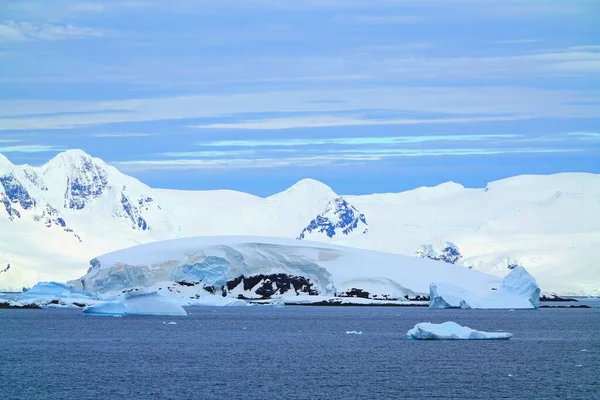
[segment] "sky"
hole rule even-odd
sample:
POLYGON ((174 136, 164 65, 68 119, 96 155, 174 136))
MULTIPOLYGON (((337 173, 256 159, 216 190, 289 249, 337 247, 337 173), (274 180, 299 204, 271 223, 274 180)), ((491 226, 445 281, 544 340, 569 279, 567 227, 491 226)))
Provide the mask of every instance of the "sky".
POLYGON ((515 175, 582 171, 600 173, 600 1, 594 0, 160 0, 109 0, 105 1, 21 0, 0 2, 0 152, 16 163, 40 165, 66 149, 79 148, 154 187, 189 189, 236 189, 264 196, 275 193, 306 177, 322 180, 340 194, 395 192, 452 181, 471 187, 485 187, 487 182, 515 175))

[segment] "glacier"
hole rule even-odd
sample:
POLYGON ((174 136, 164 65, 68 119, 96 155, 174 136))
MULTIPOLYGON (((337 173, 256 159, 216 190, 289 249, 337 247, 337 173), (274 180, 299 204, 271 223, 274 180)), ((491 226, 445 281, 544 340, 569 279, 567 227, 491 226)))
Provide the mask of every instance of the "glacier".
POLYGON ((461 308, 466 309, 470 308, 481 309, 535 309, 539 308, 540 297, 541 291, 534 277, 530 275, 524 267, 519 266, 512 269, 510 271, 503 280, 501 286, 495 290, 484 295, 479 295, 474 293, 463 287, 433 283, 430 286, 430 308, 461 308))
POLYGON ((449 321, 440 324, 436 324, 428 322, 424 323, 419 323, 407 332, 407 338, 411 340, 507 340, 514 336, 510 333, 504 332, 488 332, 475 330, 468 327, 459 325, 455 322, 449 321))
POLYGON ((83 315, 111 316, 130 316, 134 315, 167 316, 187 316, 187 313, 183 307, 173 300, 160 295, 155 292, 141 293, 127 294, 123 296, 118 300, 114 301, 103 302, 84 308, 83 315))

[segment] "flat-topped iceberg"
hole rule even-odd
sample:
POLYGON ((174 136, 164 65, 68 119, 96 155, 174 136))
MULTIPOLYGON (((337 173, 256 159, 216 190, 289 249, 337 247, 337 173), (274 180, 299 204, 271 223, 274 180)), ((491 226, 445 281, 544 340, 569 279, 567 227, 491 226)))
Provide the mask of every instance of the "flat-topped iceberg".
POLYGON ((129 294, 123 296, 120 300, 101 303, 86 308, 82 311, 86 315, 121 316, 140 315, 183 316, 187 316, 187 313, 181 305, 170 299, 155 293, 129 294))
POLYGON ((510 333, 504 332, 488 332, 475 330, 468 327, 459 325, 455 322, 450 321, 439 324, 430 323, 430 322, 417 324, 407 332, 408 339, 423 340, 507 340, 514 336, 510 333))
POLYGON ((535 280, 524 268, 519 266, 515 268, 504 278, 501 286, 496 290, 490 292, 483 295, 474 293, 467 289, 451 285, 432 283, 430 286, 430 308, 497 309, 535 309, 539 308, 540 289, 535 280))
POLYGON ((183 304, 194 305, 212 303, 204 299, 217 298, 239 299, 252 301, 280 299, 291 300, 303 297, 343 298, 349 301, 368 301, 374 304, 390 301, 408 303, 409 299, 425 300, 430 283, 434 281, 451 285, 457 285, 468 290, 489 292, 501 282, 497 277, 455 265, 412 257, 300 240, 251 236, 223 236, 178 239, 137 246, 94 258, 85 276, 71 282, 77 289, 87 290, 100 296, 118 296, 132 289, 153 290, 180 298, 183 304))

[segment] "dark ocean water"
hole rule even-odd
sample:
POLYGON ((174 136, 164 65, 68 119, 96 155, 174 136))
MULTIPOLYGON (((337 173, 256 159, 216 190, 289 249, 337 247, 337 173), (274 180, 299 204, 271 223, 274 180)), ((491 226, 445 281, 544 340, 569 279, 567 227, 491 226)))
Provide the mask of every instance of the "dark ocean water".
POLYGON ((79 310, 0 310, 0 399, 8 399, 401 399, 600 399, 600 309, 545 309, 533 311, 432 310, 424 308, 322 307, 274 307, 222 308, 198 307, 189 309, 189 317, 84 317, 79 310), (504 330, 515 334, 510 341, 408 341, 405 332, 419 322, 442 322, 450 320, 481 330, 504 330), (362 331, 363 335, 347 335, 345 331, 362 331), (173 320, 177 325, 162 324, 173 320))

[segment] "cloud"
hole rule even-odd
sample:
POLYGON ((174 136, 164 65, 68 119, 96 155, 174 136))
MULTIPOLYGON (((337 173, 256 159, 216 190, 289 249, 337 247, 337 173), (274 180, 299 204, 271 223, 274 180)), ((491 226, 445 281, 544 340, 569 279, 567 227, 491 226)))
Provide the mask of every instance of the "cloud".
POLYGON ((537 43, 540 41, 537 39, 512 39, 510 40, 503 40, 495 41, 495 43, 504 44, 526 44, 537 43))
POLYGON ((566 90, 546 90, 517 87, 414 87, 332 90, 264 91, 252 93, 222 94, 106 101, 0 101, 0 130, 63 129, 122 122, 134 122, 185 119, 219 118, 227 121, 201 124, 202 128, 281 129, 297 127, 350 126, 453 123, 512 120, 535 118, 561 118, 600 117, 599 97, 566 90), (440 115, 430 118, 402 118, 368 119, 360 114, 369 111, 386 110, 387 114, 427 113, 440 115), (261 114, 270 117, 252 121, 247 120, 250 114, 261 114), (305 113, 300 117, 277 117, 283 113, 305 113), (348 116, 338 116, 344 112, 348 116))
POLYGON ((296 157, 266 157, 236 158, 200 159, 142 160, 126 161, 116 161, 110 163, 121 170, 129 172, 159 170, 218 169, 246 169, 292 167, 308 167, 345 165, 409 157, 463 156, 482 155, 522 154, 571 153, 585 151, 581 149, 556 149, 522 148, 503 149, 487 148, 464 148, 453 149, 438 148, 434 149, 405 149, 353 150, 322 155, 315 155, 296 157))
POLYGON ((230 157, 247 156, 256 154, 256 150, 227 150, 223 151, 200 151, 178 152, 168 152, 160 153, 161 156, 175 158, 207 158, 222 157, 226 156, 230 157))
POLYGON ((591 140, 600 139, 600 132, 590 132, 582 131, 580 132, 571 132, 567 133, 567 135, 580 138, 580 139, 587 140, 591 140))
POLYGON ((48 24, 36 25, 29 22, 9 21, 0 22, 0 42, 39 40, 44 40, 48 41, 72 39, 91 37, 99 37, 105 35, 102 30, 78 26, 70 24, 48 24))
POLYGON ((113 133, 96 133, 91 135, 92 137, 101 138, 118 138, 139 137, 149 137, 157 135, 153 133, 126 132, 115 132, 113 133))
POLYGON ((30 153, 53 152, 58 152, 66 150, 65 148, 61 148, 56 146, 46 145, 38 145, 35 144, 31 145, 26 145, 4 146, 0 146, 0 153, 30 153))
POLYGON ((520 120, 531 118, 523 116, 499 117, 484 117, 432 118, 376 119, 339 117, 333 116, 305 116, 307 117, 287 118, 276 118, 260 120, 256 120, 228 123, 215 123, 203 125, 189 126, 193 128, 210 129, 238 129, 261 130, 276 130, 302 128, 311 128, 330 127, 353 126, 399 125, 440 124, 483 122, 520 120))
POLYGON ((274 139, 266 140, 229 140, 200 142, 195 144, 204 147, 255 147, 276 146, 293 147, 297 146, 334 145, 346 145, 350 146, 363 145, 389 145, 400 144, 423 143, 442 141, 480 141, 488 139, 509 138, 518 138, 522 135, 504 134, 474 134, 470 135, 432 135, 410 136, 382 137, 353 137, 331 138, 282 139, 278 140, 274 139))
POLYGON ((338 22, 351 23, 374 24, 396 24, 421 22, 424 18, 420 16, 408 15, 370 15, 352 14, 350 15, 341 15, 334 17, 334 21, 338 22))

